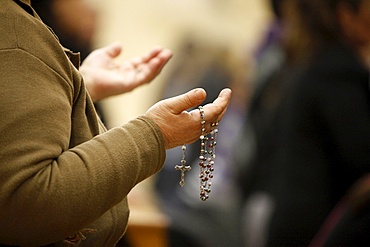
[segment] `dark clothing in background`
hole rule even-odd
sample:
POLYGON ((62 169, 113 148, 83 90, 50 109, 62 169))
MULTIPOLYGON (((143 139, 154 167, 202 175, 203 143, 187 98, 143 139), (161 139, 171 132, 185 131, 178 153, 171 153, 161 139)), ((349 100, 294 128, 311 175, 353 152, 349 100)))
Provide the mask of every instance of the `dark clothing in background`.
POLYGON ((339 45, 325 49, 318 55, 302 74, 293 81, 281 103, 275 124, 278 143, 273 155, 275 163, 270 166, 275 177, 272 192, 276 205, 269 231, 268 246, 307 246, 327 215, 355 181, 370 171, 370 112, 369 71, 362 66, 353 52, 347 47, 339 45))

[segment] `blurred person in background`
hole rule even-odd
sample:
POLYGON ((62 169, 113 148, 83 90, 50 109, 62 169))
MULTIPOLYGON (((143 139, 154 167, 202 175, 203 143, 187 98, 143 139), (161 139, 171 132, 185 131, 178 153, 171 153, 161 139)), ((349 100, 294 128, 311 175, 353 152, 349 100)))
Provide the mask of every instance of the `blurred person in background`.
POLYGON ((243 235, 243 241, 246 246, 264 246, 267 232, 269 217, 273 209, 274 203, 270 190, 274 187, 275 179, 274 172, 271 168, 274 163, 273 151, 276 147, 277 143, 276 118, 278 111, 280 102, 284 97, 290 78, 294 77, 299 71, 301 66, 299 57, 294 49, 287 49, 286 32, 288 24, 286 19, 288 4, 283 0, 270 0, 269 5, 272 15, 270 25, 257 50, 255 55, 256 65, 253 72, 252 85, 252 93, 248 103, 247 113, 245 117, 245 123, 239 137, 239 146, 243 146, 244 152, 235 152, 237 166, 240 167, 240 182, 243 197, 241 222, 243 235))
MULTIPOLYGON (((166 49, 156 48, 144 55, 119 64, 114 59, 121 51, 120 45, 115 44, 93 51, 80 66, 79 55, 61 46, 57 37, 40 19, 28 0, 2 0, 0 11, 1 26, 0 37, 1 118, 0 123, 1 136, 0 187, 0 246, 115 246, 126 230, 129 213, 127 195, 137 184, 159 171, 165 162, 165 150, 196 141, 202 132, 199 126, 202 119, 198 110, 186 111, 202 103, 206 97, 206 92, 199 88, 178 96, 158 102, 144 114, 119 127, 107 130, 100 120, 93 105, 93 101, 129 91, 155 78, 172 56, 172 52, 166 49)), ((204 106, 205 132, 211 132, 211 123, 222 120, 231 97, 231 90, 226 89, 221 92, 216 100, 204 106)))
POLYGON ((46 25, 50 26, 57 35, 62 45, 73 51, 79 52, 82 61, 91 53, 96 32, 98 17, 96 9, 90 4, 84 0, 32 0, 32 6, 46 25))
MULTIPOLYGON (((260 161, 267 161, 264 172, 260 172, 255 182, 268 195, 270 206, 265 228, 266 238, 262 240, 262 246, 307 246, 331 210, 357 180, 370 171, 370 154, 368 150, 370 143, 370 104, 369 84, 370 30, 370 0, 330 0, 326 1, 316 0, 284 0, 284 46, 285 54, 294 56, 297 70, 283 79, 284 89, 275 103, 269 133, 265 142, 272 142, 266 152, 257 153, 260 161), (268 159, 263 158, 264 153, 268 159)), ((269 95, 274 95, 275 90, 271 90, 269 95)), ((244 190, 252 189, 247 185, 244 190)))

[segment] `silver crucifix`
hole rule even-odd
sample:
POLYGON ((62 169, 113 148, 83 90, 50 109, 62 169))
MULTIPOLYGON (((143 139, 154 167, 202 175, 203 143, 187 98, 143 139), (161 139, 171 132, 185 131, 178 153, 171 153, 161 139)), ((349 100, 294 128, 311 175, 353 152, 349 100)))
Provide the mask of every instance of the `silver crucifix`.
POLYGON ((182 148, 183 155, 181 161, 181 165, 176 165, 175 168, 176 170, 180 170, 181 172, 181 178, 179 183, 182 188, 185 184, 184 175, 185 177, 185 172, 191 170, 191 166, 186 166, 186 145, 183 145, 182 148))
POLYGON ((180 170, 181 172, 181 178, 179 183, 182 188, 185 184, 184 176, 185 178, 185 172, 191 170, 191 166, 186 166, 183 164, 181 165, 176 165, 175 168, 176 170, 180 170))

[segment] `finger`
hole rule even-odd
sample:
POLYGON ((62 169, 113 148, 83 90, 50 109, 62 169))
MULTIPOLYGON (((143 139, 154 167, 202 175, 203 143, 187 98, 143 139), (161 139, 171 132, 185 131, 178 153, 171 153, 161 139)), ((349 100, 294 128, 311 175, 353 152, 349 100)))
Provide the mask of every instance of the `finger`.
POLYGON ((103 51, 110 56, 114 58, 116 57, 121 53, 122 49, 122 45, 118 42, 115 42, 111 44, 102 48, 103 51))
POLYGON ((165 49, 159 53, 157 57, 152 59, 150 62, 151 63, 154 59, 154 64, 155 62, 157 67, 156 69, 158 74, 161 71, 165 65, 171 59, 173 55, 172 51, 168 49, 165 49))
POLYGON ((162 65, 162 62, 158 59, 160 58, 154 58, 147 64, 140 64, 136 66, 137 65, 133 64, 131 65, 136 69, 137 73, 137 80, 142 81, 149 82, 155 78, 160 72, 164 65, 162 65))
POLYGON ((172 57, 173 55, 172 51, 167 49, 165 49, 159 53, 157 56, 150 59, 146 65, 140 66, 141 67, 146 70, 147 70, 147 74, 154 78, 156 76, 161 72, 164 67, 172 57))
MULTIPOLYGON (((220 122, 222 119, 226 111, 230 101, 232 92, 229 88, 226 88, 221 91, 219 95, 213 102, 208 104, 203 107, 205 115, 205 119, 207 127, 207 130, 210 129, 210 124, 214 122, 220 122)), ((192 114, 199 114, 198 110, 195 110, 198 112, 192 112, 192 114)))
POLYGON ((133 59, 131 61, 134 67, 140 71, 137 78, 141 81, 145 82, 149 82, 153 80, 159 74, 170 59, 173 55, 172 51, 168 49, 164 49, 156 56, 150 59, 146 64, 142 63, 139 62, 141 61, 138 57, 137 60, 133 59))
POLYGON ((164 49, 158 54, 158 58, 159 58, 164 61, 168 61, 173 55, 173 52, 169 49, 164 49))
POLYGON ((197 106, 203 102, 205 100, 206 96, 206 92, 204 89, 200 88, 196 88, 184 94, 170 98, 166 100, 166 104, 172 113, 177 115, 178 114, 189 109, 197 106))
POLYGON ((145 54, 143 55, 134 57, 130 59, 131 62, 135 67, 140 65, 145 64, 151 61, 152 59, 157 57, 159 53, 163 50, 160 46, 154 48, 145 54))
POLYGON ((147 63, 148 62, 152 59, 156 57, 157 57, 162 60, 168 60, 171 56, 172 58, 173 53, 170 49, 159 47, 161 46, 156 46, 158 47, 154 47, 150 52, 149 51, 146 55, 142 56, 143 62, 147 63))
POLYGON ((227 88, 226 88, 222 90, 219 95, 215 100, 213 103, 213 104, 218 105, 224 104, 226 100, 226 106, 224 109, 214 121, 219 122, 221 121, 223 117, 226 112, 228 105, 229 105, 232 94, 232 93, 231 89, 227 88))
POLYGON ((148 62, 153 58, 159 55, 163 50, 163 48, 159 46, 155 47, 147 53, 146 54, 142 56, 142 62, 148 63, 146 62, 148 62))

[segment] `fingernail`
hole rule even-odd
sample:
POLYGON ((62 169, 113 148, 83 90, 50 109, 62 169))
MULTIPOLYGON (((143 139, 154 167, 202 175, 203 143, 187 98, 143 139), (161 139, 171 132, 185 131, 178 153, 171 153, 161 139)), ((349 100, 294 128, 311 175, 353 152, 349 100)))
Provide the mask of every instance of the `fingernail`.
POLYGON ((195 91, 196 99, 198 100, 202 100, 204 97, 204 90, 200 89, 196 89, 195 91))

